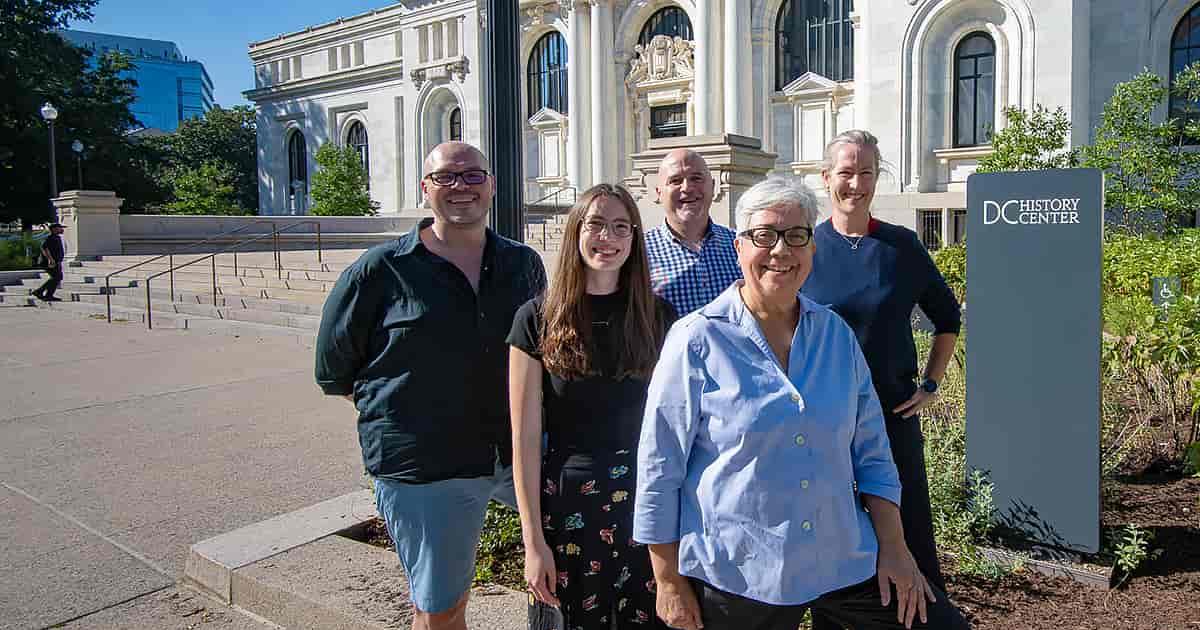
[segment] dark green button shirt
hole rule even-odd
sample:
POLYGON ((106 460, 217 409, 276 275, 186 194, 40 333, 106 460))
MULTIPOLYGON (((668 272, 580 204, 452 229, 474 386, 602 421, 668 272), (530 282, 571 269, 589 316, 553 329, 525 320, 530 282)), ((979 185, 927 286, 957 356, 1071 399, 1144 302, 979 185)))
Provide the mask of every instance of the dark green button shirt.
POLYGON ((316 381, 327 395, 353 394, 359 414, 358 430, 365 468, 372 475, 419 484, 453 478, 491 475, 497 451, 505 465, 512 459, 507 397, 507 337, 517 308, 543 291, 547 279, 539 255, 530 248, 488 230, 477 294, 459 268, 425 248, 418 232, 432 223, 428 218, 399 240, 372 248, 344 271, 325 302, 316 348, 316 381))

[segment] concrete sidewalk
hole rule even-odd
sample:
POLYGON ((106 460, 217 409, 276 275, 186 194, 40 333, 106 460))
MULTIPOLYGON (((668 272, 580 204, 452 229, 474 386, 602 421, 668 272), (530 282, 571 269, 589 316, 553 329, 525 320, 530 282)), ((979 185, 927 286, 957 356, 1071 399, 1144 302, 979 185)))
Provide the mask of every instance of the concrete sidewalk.
POLYGON ((312 381, 312 349, 293 341, 185 331, 147 331, 138 325, 117 325, 37 309, 0 309, 0 362, 5 374, 0 390, 0 554, 0 628, 43 628, 60 624, 70 628, 265 628, 270 626, 176 586, 191 543, 349 492, 363 486, 352 408, 343 400, 323 397, 312 381))

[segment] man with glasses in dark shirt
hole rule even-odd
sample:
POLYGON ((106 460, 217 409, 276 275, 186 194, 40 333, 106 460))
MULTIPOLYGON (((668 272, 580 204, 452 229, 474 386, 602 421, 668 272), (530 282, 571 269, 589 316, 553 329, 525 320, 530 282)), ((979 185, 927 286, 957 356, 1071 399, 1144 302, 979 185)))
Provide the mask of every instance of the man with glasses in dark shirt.
POLYGON ((326 394, 350 397, 358 411, 358 432, 365 468, 375 479, 376 501, 409 579, 415 613, 412 628, 423 630, 466 630, 465 609, 474 572, 475 554, 489 498, 515 507, 511 467, 511 438, 506 391, 507 335, 517 308, 544 290, 547 276, 537 253, 486 228, 495 185, 485 157, 472 145, 451 141, 435 148, 425 160, 421 188, 434 216, 394 242, 372 248, 342 274, 326 301, 316 347, 316 380, 326 394))

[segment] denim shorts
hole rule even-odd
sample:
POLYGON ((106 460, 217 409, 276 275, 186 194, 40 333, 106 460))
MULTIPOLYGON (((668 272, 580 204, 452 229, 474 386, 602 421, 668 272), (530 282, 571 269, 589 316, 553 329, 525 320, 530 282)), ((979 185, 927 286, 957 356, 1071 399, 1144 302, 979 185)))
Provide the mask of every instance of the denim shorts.
POLYGON ((469 589, 474 577, 476 552, 489 499, 494 499, 511 507, 516 506, 511 467, 501 467, 497 462, 493 476, 446 480, 424 484, 414 484, 379 478, 374 481, 378 512, 383 517, 409 581, 412 603, 423 613, 438 613, 451 609, 469 589))

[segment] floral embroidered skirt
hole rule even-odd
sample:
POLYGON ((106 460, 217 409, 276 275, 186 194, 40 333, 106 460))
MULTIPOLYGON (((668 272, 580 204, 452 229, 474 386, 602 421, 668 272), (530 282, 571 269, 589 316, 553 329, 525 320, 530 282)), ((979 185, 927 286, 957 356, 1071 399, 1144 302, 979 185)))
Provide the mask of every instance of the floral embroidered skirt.
POLYGON ((632 449, 617 452, 573 454, 550 450, 543 463, 542 501, 543 527, 547 542, 554 552, 558 581, 557 590, 568 630, 610 630, 614 619, 616 628, 665 628, 655 613, 655 584, 646 546, 632 541, 633 500, 636 483, 635 474, 636 457, 632 449))

